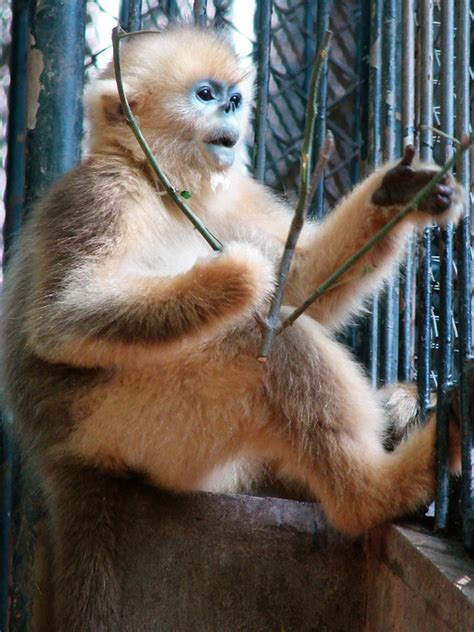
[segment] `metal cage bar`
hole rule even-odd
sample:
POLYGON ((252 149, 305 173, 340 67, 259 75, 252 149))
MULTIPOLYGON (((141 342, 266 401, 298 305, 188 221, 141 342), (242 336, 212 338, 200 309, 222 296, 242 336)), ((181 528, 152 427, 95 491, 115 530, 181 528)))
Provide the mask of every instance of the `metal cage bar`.
MULTIPOLYGON (((383 125, 382 146, 382 156, 384 161, 389 161, 395 158, 397 139, 396 111, 397 107, 396 70, 397 10, 397 0, 384 0, 383 13, 383 22, 384 26, 382 48, 382 101, 383 105, 382 118, 383 125)), ((381 378, 384 384, 394 382, 397 374, 398 354, 398 296, 399 292, 398 279, 395 274, 387 283, 381 302, 382 317, 380 338, 381 346, 381 378)))
MULTIPOLYGON (((472 467, 473 431, 472 426, 473 395, 472 390, 472 325, 471 302, 472 283, 471 260, 471 227, 470 223, 471 203, 471 196, 469 192, 471 186, 470 157, 466 151, 458 161, 456 172, 458 179, 466 190, 465 215, 457 231, 459 286, 460 373, 460 398, 462 449, 462 502, 463 536, 465 546, 470 553, 474 555, 474 485, 472 467)), ((470 132, 470 67, 471 25, 470 4, 469 0, 458 0, 457 5, 456 36, 456 137, 461 138, 470 132)))
MULTIPOLYGON (((448 389, 452 379, 452 368, 453 268, 453 229, 451 225, 441 231, 439 247, 441 264, 440 273, 439 338, 437 405, 437 461, 436 474, 437 482, 435 506, 435 526, 438 530, 447 528, 448 511, 449 473, 447 455, 448 450, 449 410, 448 389)), ((441 130, 451 137, 454 131, 454 0, 443 0, 441 7, 441 130)), ((450 159, 453 151, 452 141, 442 136, 440 145, 443 163, 450 159)))
MULTIPOLYGON (((380 165, 381 157, 381 142, 382 132, 381 128, 382 118, 381 106, 382 84, 382 36, 383 14, 383 0, 371 0, 370 25, 370 50, 369 73, 369 104, 368 111, 369 115, 368 128, 368 161, 369 168, 374 169, 380 165)), ((376 295, 370 302, 370 314, 367 325, 368 343, 368 351, 367 366, 373 386, 377 386, 379 373, 379 302, 376 295)))
MULTIPOLYGON (((25 210, 29 212, 34 204, 53 182, 76 164, 80 156, 80 143, 82 135, 82 93, 84 65, 85 0, 77 0, 65 3, 60 0, 52 0, 46 4, 36 4, 30 14, 30 42, 35 42, 28 51, 29 61, 28 84, 37 87, 37 92, 30 96, 30 105, 36 106, 30 112, 26 142, 27 149, 25 210)), ((32 581, 33 552, 35 537, 35 527, 43 507, 37 494, 35 476, 22 464, 17 463, 14 472, 13 525, 15 534, 13 558, 10 628, 11 632, 22 632, 31 629, 32 581)))
MULTIPOLYGON (((402 79, 401 106, 402 143, 403 147, 415 143, 415 0, 402 0, 402 19, 403 29, 401 62, 403 67, 402 79)), ((402 270, 400 289, 399 355, 398 376, 401 381, 409 382, 413 377, 414 327, 414 315, 415 303, 414 299, 415 269, 414 263, 415 247, 414 240, 410 238, 402 270)))
POLYGON ((207 0, 194 0, 193 7, 193 11, 194 21, 196 25, 203 27, 207 26, 207 0))
MULTIPOLYGON (((418 286, 418 293, 419 307, 418 312, 417 361, 417 379, 421 419, 425 418, 430 402, 431 341, 431 238, 431 228, 426 228, 421 239, 418 250, 419 263, 418 286)), ((419 119, 420 159, 426 161, 432 160, 432 123, 433 101, 433 0, 418 0, 417 8, 418 12, 419 32, 418 63, 419 119)))
MULTIPOLYGON (((12 245, 20 229, 24 210, 25 162, 27 61, 28 39, 28 0, 17 0, 12 3, 12 11, 10 65, 10 85, 8 99, 10 115, 8 119, 6 176, 7 180, 5 195, 5 219, 3 229, 4 248, 3 257, 3 267, 7 264, 12 245)), ((12 505, 14 449, 11 425, 11 421, 3 411, 0 423, 0 456, 1 460, 0 491, 1 514, 0 527, 0 630, 6 630, 8 621, 10 558, 10 541, 12 517, 12 505)))
POLYGON ((273 0, 263 0, 258 3, 256 18, 256 32, 258 33, 257 56, 257 103, 255 121, 255 141, 253 161, 254 169, 254 174, 257 180, 265 182, 266 146, 265 139, 267 124, 269 93, 270 65, 271 32, 272 10, 273 0))

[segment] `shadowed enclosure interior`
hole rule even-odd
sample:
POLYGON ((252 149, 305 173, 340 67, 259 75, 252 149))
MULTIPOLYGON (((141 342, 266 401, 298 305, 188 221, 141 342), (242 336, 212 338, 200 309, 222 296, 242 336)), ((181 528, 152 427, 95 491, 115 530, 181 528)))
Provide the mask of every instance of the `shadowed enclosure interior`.
MULTIPOLYGON (((422 159, 445 163, 452 155, 458 142, 472 131, 473 38, 471 29, 474 9, 470 0, 321 0, 317 2, 288 0, 216 0, 207 2, 124 0, 115 7, 124 29, 161 28, 174 21, 193 21, 229 31, 241 55, 253 55, 257 64, 257 99, 254 120, 254 138, 249 139, 249 166, 258 178, 295 202, 307 95, 313 60, 327 28, 334 34, 319 90, 314 143, 317 157, 329 129, 334 136, 334 149, 310 212, 320 219, 359 180, 384 161, 397 159, 407 144, 415 144, 422 159)), ((411 243, 404 262, 381 295, 372 300, 365 315, 339 335, 366 367, 374 386, 399 380, 417 382, 422 417, 430 406, 431 392, 438 396, 437 489, 433 523, 435 529, 463 539, 466 549, 474 551, 472 455, 472 388, 474 368, 472 342, 472 237, 471 228, 473 167, 470 152, 463 153, 454 171, 466 191, 466 214, 458 228, 430 228, 411 243), (463 475, 460 483, 449 484, 447 462, 448 406, 454 400, 462 431, 463 475)), ((13 0, 11 17, 6 11, 5 26, 11 28, 11 39, 5 43, 2 80, 9 81, 8 135, 2 140, 2 156, 7 155, 4 236, 4 264, 8 266, 8 252, 31 205, 53 181, 77 163, 81 152, 83 83, 111 56, 108 32, 116 16, 104 14, 111 3, 51 1, 46 11, 25 0, 13 0), (27 117, 36 115, 27 109, 28 54, 30 66, 35 63, 34 48, 28 52, 30 30, 34 34, 36 46, 51 58, 50 81, 41 94, 42 117, 33 129, 27 131, 27 117), (64 58, 74 60, 62 77, 55 71, 64 52, 64 58)), ((12 420, 5 419, 2 439, 0 625, 7 619, 9 576, 15 583, 15 607, 20 619, 31 604, 27 588, 28 565, 41 506, 15 452, 9 429, 12 420), (10 555, 13 532, 15 545, 14 554, 10 555)))

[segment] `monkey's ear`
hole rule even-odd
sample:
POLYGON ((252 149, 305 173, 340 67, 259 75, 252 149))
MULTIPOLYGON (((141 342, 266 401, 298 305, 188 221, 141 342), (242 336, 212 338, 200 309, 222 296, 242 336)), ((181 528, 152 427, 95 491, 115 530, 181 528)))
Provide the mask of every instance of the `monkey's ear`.
MULTIPOLYGON (((102 95, 101 98, 103 112, 106 119, 111 122, 115 122, 125 120, 125 115, 118 95, 102 95)), ((140 113, 142 100, 138 97, 131 97, 127 95, 128 101, 131 109, 134 114, 140 113)))
MULTIPOLYGON (((89 104, 94 109, 99 109, 108 122, 113 122, 125 121, 125 117, 119 97, 115 80, 98 80, 89 90, 88 98, 89 104)), ((124 89, 133 114, 139 114, 143 107, 144 97, 128 85, 124 83, 124 89)))

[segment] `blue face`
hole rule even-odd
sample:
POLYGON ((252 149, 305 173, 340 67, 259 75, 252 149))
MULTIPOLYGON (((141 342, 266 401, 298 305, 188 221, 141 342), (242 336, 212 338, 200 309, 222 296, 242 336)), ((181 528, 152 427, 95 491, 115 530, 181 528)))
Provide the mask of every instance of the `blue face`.
POLYGON ((242 107, 242 95, 236 86, 210 79, 198 81, 193 87, 191 93, 191 99, 200 114, 208 117, 212 127, 203 142, 206 150, 217 165, 223 168, 231 166, 234 160, 234 147, 240 138, 240 114, 242 107))

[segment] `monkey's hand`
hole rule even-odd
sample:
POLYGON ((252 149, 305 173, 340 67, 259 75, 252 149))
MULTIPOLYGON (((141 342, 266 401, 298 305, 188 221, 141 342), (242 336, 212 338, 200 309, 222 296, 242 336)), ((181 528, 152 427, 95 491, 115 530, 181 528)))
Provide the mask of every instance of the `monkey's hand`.
POLYGON ((246 304, 257 308, 267 301, 275 286, 275 272, 273 263, 266 258, 260 250, 250 244, 242 242, 232 242, 225 245, 224 250, 215 257, 213 264, 208 267, 209 280, 210 286, 216 285, 221 293, 223 302, 233 302, 246 304))
MULTIPOLYGON (((412 162, 415 155, 415 148, 409 144, 405 149, 403 158, 396 166, 389 169, 384 175, 380 186, 374 193, 371 200, 374 205, 381 207, 402 207, 411 201, 433 178, 441 170, 434 165, 420 165, 419 168, 412 166, 412 162)), ((409 217, 424 225, 429 221, 429 216, 439 223, 444 224, 450 221, 457 221, 462 215, 463 190, 450 173, 445 175, 421 201, 409 217)))

